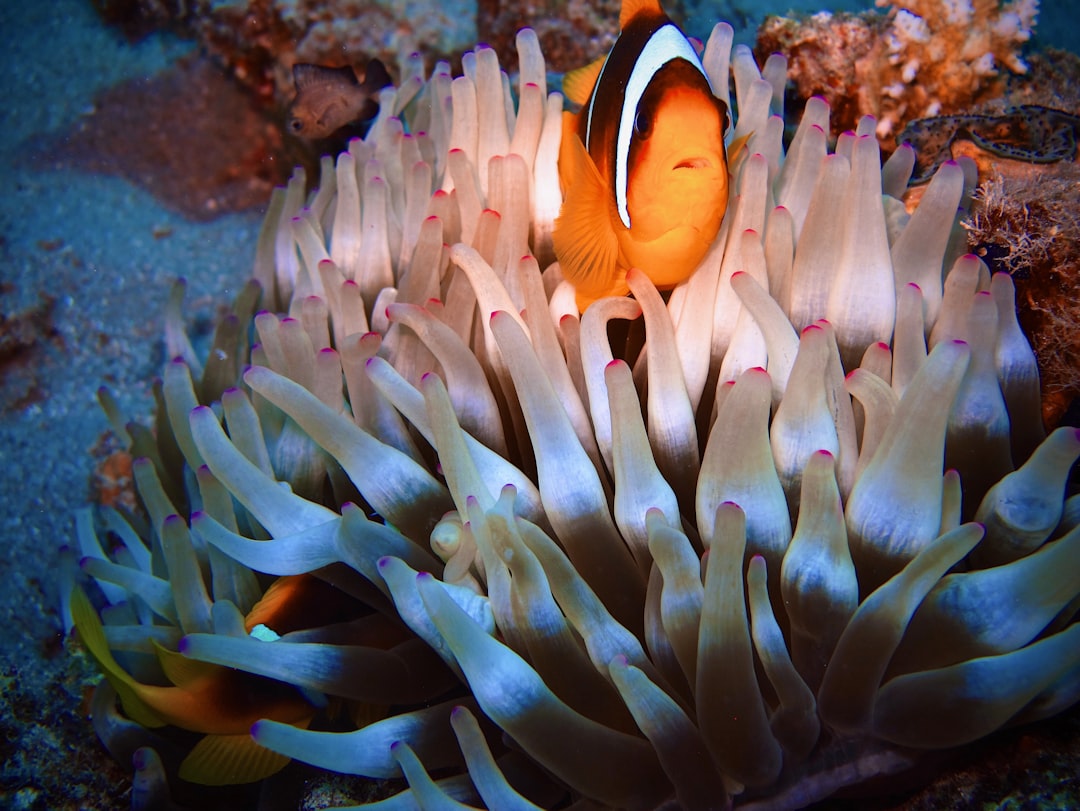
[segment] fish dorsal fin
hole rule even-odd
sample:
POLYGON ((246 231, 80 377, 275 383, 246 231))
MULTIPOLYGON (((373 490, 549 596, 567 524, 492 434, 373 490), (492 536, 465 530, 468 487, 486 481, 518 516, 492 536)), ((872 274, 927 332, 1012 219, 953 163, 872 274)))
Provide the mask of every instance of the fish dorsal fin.
POLYGON ((191 659, 178 652, 169 650, 154 642, 155 653, 165 675, 172 684, 180 688, 188 688, 197 682, 205 680, 214 676, 221 670, 221 666, 191 659))
POLYGON ((359 86, 359 82, 356 77, 355 72, 349 66, 334 68, 306 63, 295 63, 293 67, 293 75, 295 87, 299 91, 311 86, 323 84, 348 85, 359 86))
POLYGON ((121 667, 112 655, 99 617, 82 588, 75 585, 70 600, 72 617, 80 638, 87 651, 97 664, 115 690, 128 717, 146 728, 164 727, 165 723, 140 697, 139 692, 144 687, 121 667))
POLYGON ((663 10, 658 0, 623 0, 621 8, 619 22, 620 26, 620 30, 625 30, 630 21, 640 14, 645 13, 652 15, 664 15, 663 10))
POLYGON ((617 268, 618 242, 612 227, 613 209, 609 190, 578 135, 566 127, 564 122, 563 142, 559 164, 568 168, 562 175, 569 181, 561 211, 555 222, 552 238, 564 277, 577 289, 579 308, 602 296, 625 293, 625 277, 617 268))
POLYGON ((584 105, 590 97, 607 57, 603 55, 588 64, 570 71, 564 75, 562 84, 564 97, 576 105, 584 105))
MULTIPOLYGON (((239 734, 227 735, 218 734, 208 735, 201 739, 182 762, 179 769, 179 775, 183 780, 202 785, 222 785, 252 783, 273 775, 290 762, 290 758, 267 749, 256 743, 248 732, 239 734)), ((307 721, 296 725, 306 729, 307 721)))

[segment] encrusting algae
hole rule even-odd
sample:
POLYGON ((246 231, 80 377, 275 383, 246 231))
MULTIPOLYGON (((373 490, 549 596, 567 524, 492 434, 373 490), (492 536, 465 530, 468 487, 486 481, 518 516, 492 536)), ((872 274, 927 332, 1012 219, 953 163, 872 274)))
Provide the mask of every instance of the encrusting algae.
POLYGON ((783 58, 758 66, 725 23, 715 26, 700 62, 720 94, 733 76, 738 105, 728 206, 719 233, 694 273, 663 298, 644 272, 625 274, 632 297, 601 297, 582 312, 552 253, 563 96, 547 92, 544 59, 532 30, 518 34, 521 74, 513 94, 492 50, 478 46, 455 79, 444 63, 380 92, 380 112, 366 137, 323 163, 319 189, 308 196, 302 173, 274 195, 257 250, 254 277, 200 361, 171 309, 157 434, 113 424, 131 443, 144 519, 105 510, 98 530, 88 514, 77 523, 82 572, 70 609, 85 645, 105 671, 95 722, 107 746, 128 753, 139 739, 137 808, 165 790, 154 734, 117 721, 110 688, 127 716, 148 727, 166 721, 204 734, 180 767, 182 777, 206 783, 260 781, 292 757, 332 771, 408 781, 405 793, 374 808, 800 808, 845 787, 912 767, 922 751, 961 746, 1003 727, 1053 715, 1075 703, 1080 687, 1080 501, 1066 487, 1080 444, 1076 429, 1043 430, 1035 358, 1016 321, 1012 280, 956 249, 958 220, 972 203, 972 166, 945 161, 910 216, 901 201, 913 164, 906 149, 881 165, 872 118, 828 150, 829 106, 812 99, 788 149, 782 145, 783 58), (252 731, 213 725, 216 673, 261 685, 242 714, 252 731), (286 598, 306 574, 340 597, 341 613, 316 615, 286 598), (356 720, 355 732, 325 732, 329 717, 356 720), (100 543, 102 527, 121 543, 110 552, 100 543))

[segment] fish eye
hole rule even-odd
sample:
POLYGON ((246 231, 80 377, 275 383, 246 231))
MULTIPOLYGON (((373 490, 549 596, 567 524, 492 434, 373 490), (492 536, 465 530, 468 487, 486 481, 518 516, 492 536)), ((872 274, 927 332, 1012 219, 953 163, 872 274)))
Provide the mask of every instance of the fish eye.
POLYGON ((289 122, 289 126, 290 130, 294 133, 300 133, 303 129, 304 125, 302 120, 298 118, 292 118, 289 122))
POLYGON ((634 132, 637 137, 641 139, 647 139, 651 134, 653 123, 653 117, 647 109, 639 109, 635 115, 634 124, 634 132))

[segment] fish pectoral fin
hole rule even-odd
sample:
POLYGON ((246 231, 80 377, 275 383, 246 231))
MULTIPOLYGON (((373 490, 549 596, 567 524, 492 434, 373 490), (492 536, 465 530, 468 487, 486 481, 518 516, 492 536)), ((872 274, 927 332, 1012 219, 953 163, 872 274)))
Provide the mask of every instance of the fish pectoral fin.
MULTIPOLYGON (((228 735, 216 734, 208 735, 201 739, 182 762, 179 769, 179 775, 183 780, 202 785, 225 785, 253 783, 275 774, 290 762, 291 758, 272 751, 256 743, 248 732, 228 735)), ((310 722, 306 721, 295 725, 305 729, 310 722)))
POLYGON ((607 57, 603 55, 586 65, 567 72, 563 78, 562 87, 565 98, 577 105, 583 105, 589 100, 607 57))
POLYGON ((115 690, 128 717, 147 728, 161 727, 167 723, 139 696, 140 688, 145 692, 145 688, 123 669, 113 656, 108 644, 101 621, 83 589, 75 585, 71 597, 71 610, 73 619, 83 645, 115 690))
POLYGON ((568 168, 564 175, 569 181, 561 211, 554 224, 553 243, 564 276, 578 291, 579 299, 593 300, 603 296, 624 293, 626 288, 624 276, 617 267, 619 249, 617 237, 612 228, 612 203, 605 183, 577 134, 566 132, 559 163, 568 162, 568 168))

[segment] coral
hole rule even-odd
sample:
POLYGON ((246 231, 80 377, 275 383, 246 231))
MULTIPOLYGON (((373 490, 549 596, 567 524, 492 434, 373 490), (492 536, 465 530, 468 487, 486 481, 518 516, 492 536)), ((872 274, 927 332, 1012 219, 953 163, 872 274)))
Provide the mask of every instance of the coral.
POLYGON ((756 48, 760 56, 776 51, 789 56, 796 93, 803 98, 821 94, 837 112, 832 122, 834 133, 853 128, 862 115, 877 117, 877 134, 884 140, 900 131, 910 120, 965 111, 969 106, 1002 95, 1008 70, 1020 74, 1028 69, 1019 51, 1032 34, 1038 8, 1037 0, 902 0, 893 3, 878 0, 878 6, 891 6, 886 16, 867 12, 861 15, 820 13, 808 18, 768 17, 759 30, 756 48))
POLYGON ((274 195, 256 254, 255 279, 220 325, 205 362, 193 349, 173 306, 156 433, 131 429, 133 471, 146 520, 102 512, 104 533, 85 515, 78 520, 81 580, 101 609, 73 590, 71 616, 110 680, 96 695, 107 746, 122 728, 145 792, 162 792, 170 766, 228 748, 235 779, 254 779, 281 765, 239 735, 208 728, 218 717, 165 701, 209 669, 279 681, 294 703, 303 698, 316 729, 290 718, 258 721, 251 737, 270 751, 334 771, 407 780, 410 804, 440 809, 453 800, 500 809, 590 805, 603 808, 803 807, 846 787, 912 768, 922 751, 958 748, 1003 727, 1054 715, 1076 702, 1080 672, 1080 523, 1066 481, 1080 450, 1077 430, 1043 431, 1035 358, 1016 321, 1011 277, 956 249, 957 211, 971 206, 963 166, 945 161, 909 215, 900 199, 912 169, 902 150, 882 166, 872 118, 827 150, 828 105, 812 98, 788 150, 782 144, 783 59, 758 67, 718 24, 702 60, 718 88, 732 75, 740 107, 733 137, 750 139, 732 161, 731 201, 719 236, 698 270, 665 300, 641 272, 627 274, 633 298, 603 298, 581 313, 551 254, 551 227, 560 202, 556 165, 562 97, 546 94, 545 63, 534 31, 521 32, 517 109, 510 109, 494 50, 478 46, 456 79, 442 63, 426 81, 383 91, 382 112, 366 137, 323 164, 318 190, 308 195, 302 171, 274 195), (351 619, 247 622, 292 576, 312 574, 362 607, 351 619), (204 736, 189 754, 156 747, 156 733, 118 717, 112 687, 125 714, 152 727, 165 712, 204 736))
POLYGON ((1076 209, 1075 190, 1080 180, 1080 165, 1074 162, 1059 164, 1034 173, 1025 165, 1021 174, 1001 174, 1009 169, 997 163, 998 170, 978 187, 971 217, 964 222, 970 244, 996 268, 1015 276, 1021 322, 1032 340, 1042 373, 1044 419, 1050 426, 1056 424, 1080 392, 1080 235, 1080 213, 1076 209))
POLYGON ((1077 152, 1077 136, 1080 132, 1080 117, 1057 108, 1029 105, 1006 109, 996 114, 963 114, 928 118, 909 123, 896 139, 898 143, 912 145, 916 154, 916 164, 911 183, 927 182, 945 159, 957 159, 966 154, 976 161, 982 179, 992 175, 1004 158, 1017 167, 1027 165, 1029 174, 1039 172, 1042 164, 1074 160, 1077 152), (961 147, 960 141, 970 142, 961 147))
POLYGON ((205 221, 231 211, 245 210, 261 205, 272 187, 283 181, 291 163, 279 127, 256 108, 249 96, 206 60, 193 59, 182 62, 167 72, 120 84, 99 95, 90 112, 79 118, 74 129, 38 146, 33 161, 42 168, 75 167, 87 171, 120 175, 154 195, 166 205, 192 219, 205 221))
MULTIPOLYGON (((0 310, 0 379, 4 384, 4 395, 0 402, 0 408, 17 410, 44 399, 43 389, 38 379, 40 372, 35 361, 41 347, 47 343, 62 345, 62 339, 53 323, 53 313, 56 303, 54 298, 45 294, 39 294, 39 303, 26 311, 9 313, 0 310)), ((48 250, 59 246, 38 246, 48 250)))
POLYGON ((588 63, 611 47, 617 34, 619 3, 614 0, 547 0, 543 2, 522 2, 507 0, 478 0, 477 28, 480 41, 490 44, 497 52, 501 62, 509 72, 517 67, 517 55, 515 45, 516 32, 526 24, 535 28, 549 65, 555 70, 565 71, 588 63))

